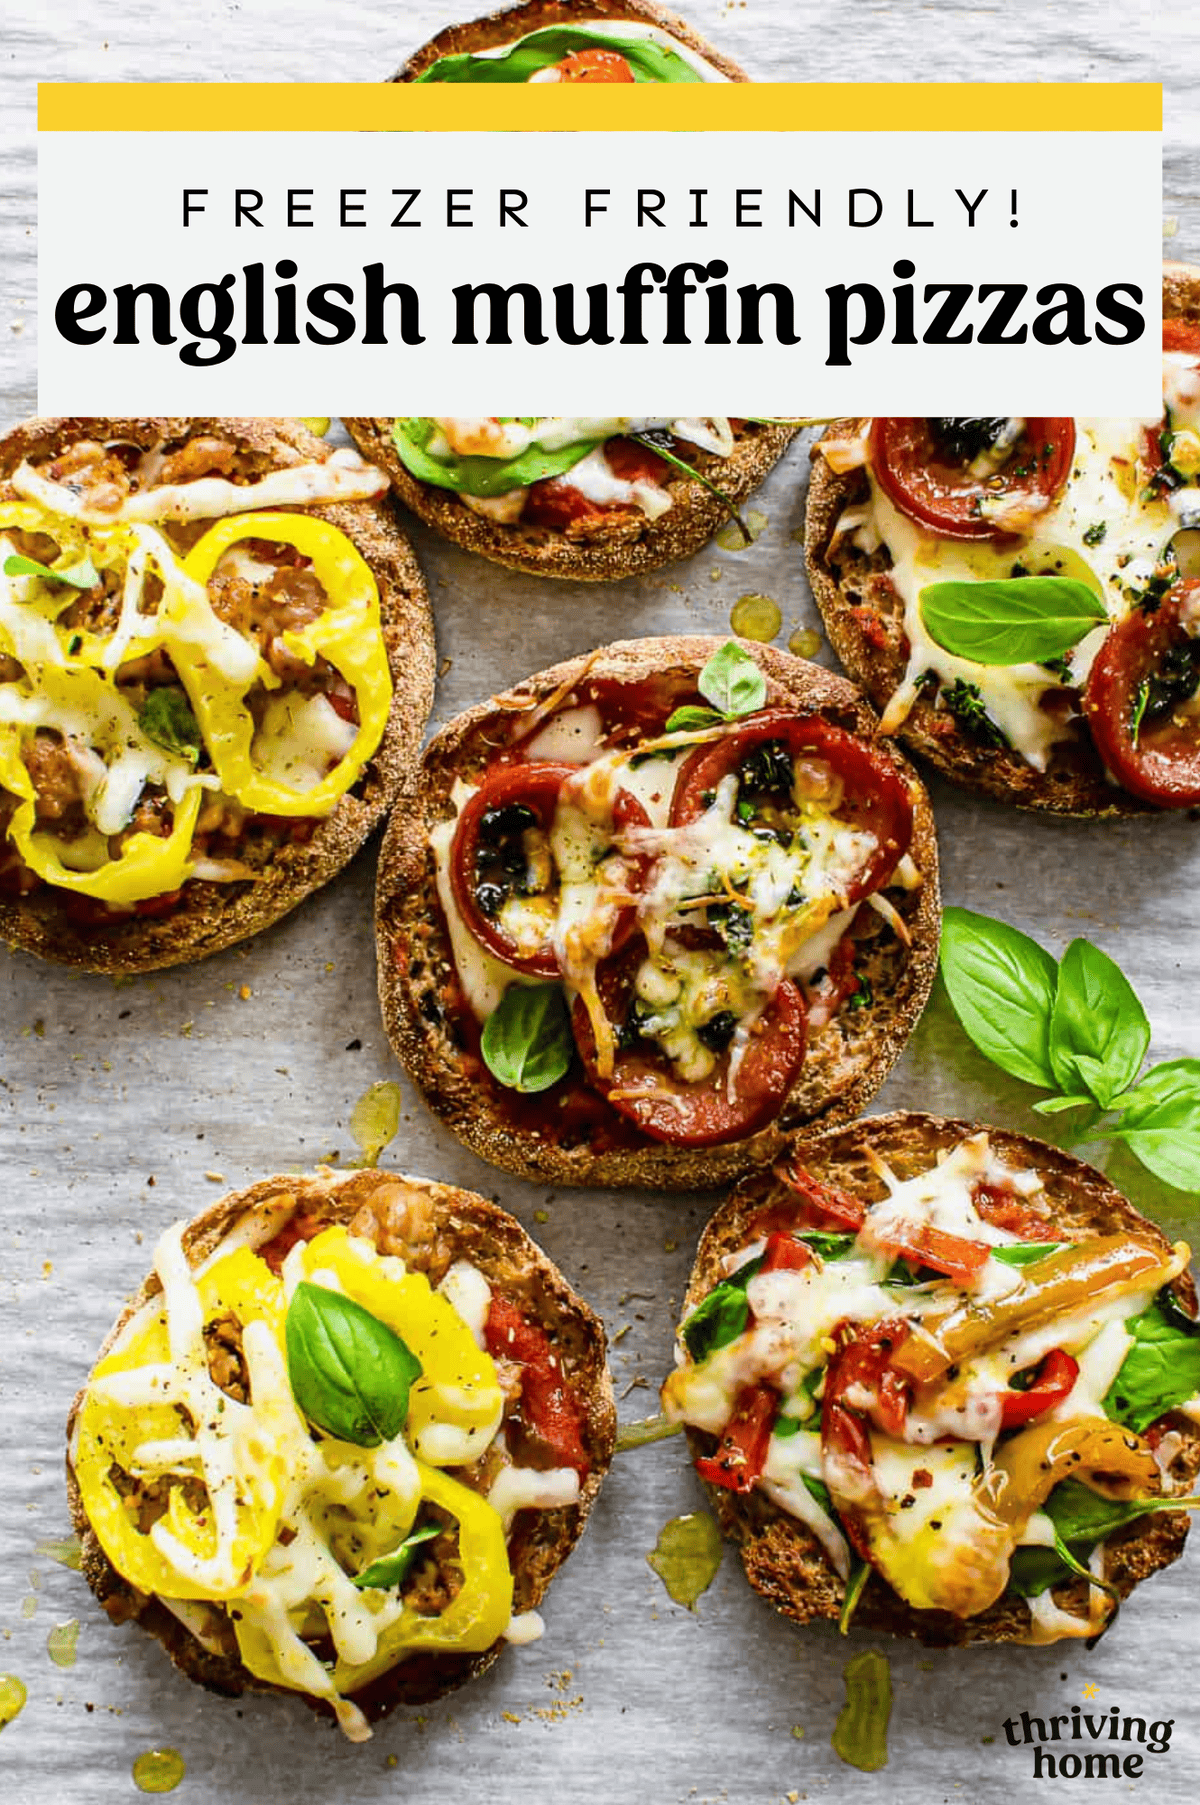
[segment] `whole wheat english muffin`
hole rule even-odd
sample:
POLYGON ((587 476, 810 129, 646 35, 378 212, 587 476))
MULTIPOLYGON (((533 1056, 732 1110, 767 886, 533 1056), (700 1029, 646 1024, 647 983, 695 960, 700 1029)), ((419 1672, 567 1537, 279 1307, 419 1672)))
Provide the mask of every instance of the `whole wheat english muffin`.
POLYGON ((535 575, 603 582, 646 572, 697 551, 761 482, 785 450, 797 429, 787 422, 724 420, 669 421, 615 418, 512 420, 347 418, 344 424, 366 457, 388 471, 394 490, 412 511, 455 543, 503 565, 535 575), (651 435, 650 445, 629 437, 634 431, 651 435))
POLYGON ((381 501, 387 480, 348 450, 334 451, 295 419, 34 419, 0 438, 0 504, 4 605, 0 628, 0 933, 14 946, 95 971, 136 972, 203 957, 275 922, 349 861, 391 801, 419 746, 433 695, 434 640, 425 587, 408 542, 381 501))
MULTIPOLYGON (((680 16, 647 0, 527 0, 522 4, 506 8, 481 18, 448 27, 414 53, 393 80, 450 80, 465 81, 489 79, 486 73, 462 67, 456 59, 510 46, 532 35, 566 27, 584 34, 599 23, 603 30, 581 39, 581 44, 592 42, 602 47, 613 41, 611 33, 636 42, 661 43, 664 39, 690 53, 682 70, 656 74, 636 67, 626 74, 588 60, 580 45, 564 40, 547 50, 558 79, 581 81, 723 79, 741 81, 748 79, 737 64, 711 45, 680 16), (456 60, 435 73, 434 66, 444 59, 456 60), (573 66, 563 71, 560 62, 574 55, 573 66)), ((523 70, 506 79, 525 82, 532 77, 523 70)))
POLYGON ((1130 420, 839 420, 815 448, 805 536, 810 580, 835 651, 881 712, 884 726, 957 783, 1023 806, 1074 815, 1121 815, 1200 802, 1200 750, 1192 701, 1200 678, 1200 639, 1195 634, 1200 574, 1193 525, 1200 521, 1200 271, 1168 264, 1164 271, 1164 418, 1158 423, 1130 420), (948 650, 928 632, 917 597, 929 584, 1033 577, 1070 579, 1095 599, 1093 617, 1061 656, 1026 656, 1014 638, 1010 664, 984 664, 948 650))
POLYGON ((677 1368, 662 1391, 666 1413, 683 1423, 724 1532, 739 1548, 750 1583, 796 1622, 832 1617, 938 1644, 1096 1636, 1112 1620, 1115 1599, 1182 1553, 1188 1515, 1151 1502, 1187 1492, 1200 1464, 1194 1291, 1182 1242, 1175 1247, 1097 1169, 1030 1137, 920 1114, 893 1114, 793 1140, 774 1172, 749 1179, 718 1210, 703 1234, 685 1300, 677 1368))
POLYGON ((429 1702, 488 1668, 509 1640, 531 1640, 541 1629, 532 1612, 581 1533, 611 1457, 616 1422, 602 1325, 510 1215, 471 1192, 389 1172, 320 1173, 310 1178, 275 1177, 228 1196, 161 1239, 152 1272, 113 1328, 69 1418, 68 1488, 88 1582, 114 1622, 137 1620, 190 1678, 229 1696, 252 1690, 296 1691, 318 1712, 333 1714, 354 1741, 394 1705, 429 1702))
POLYGON ((879 745, 871 712, 844 678, 763 645, 680 637, 625 641, 545 671, 460 716, 436 735, 390 820, 380 863, 377 921, 381 1002, 391 1043, 432 1109, 481 1157, 522 1175, 560 1182, 679 1188, 716 1185, 776 1157, 791 1127, 853 1116, 885 1079, 924 1004, 936 965, 939 917, 936 844, 927 797, 905 762, 879 745))

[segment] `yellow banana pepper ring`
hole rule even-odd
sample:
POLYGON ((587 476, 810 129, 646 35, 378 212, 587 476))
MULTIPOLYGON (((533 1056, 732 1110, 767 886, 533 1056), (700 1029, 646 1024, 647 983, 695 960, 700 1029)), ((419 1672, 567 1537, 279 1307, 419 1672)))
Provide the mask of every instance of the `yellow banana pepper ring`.
MULTIPOLYGON (((196 1584, 167 1561, 147 1532, 142 1531, 112 1475, 115 1467, 135 1478, 139 1449, 152 1442, 177 1442, 188 1433, 179 1413, 171 1404, 121 1404, 93 1390, 94 1381, 148 1366, 166 1365, 171 1359, 165 1308, 125 1345, 105 1358, 94 1372, 78 1418, 74 1468, 88 1519, 110 1561, 121 1575, 140 1590, 174 1598, 209 1600, 233 1596, 246 1585, 275 1539, 287 1477, 279 1458, 262 1460, 264 1449, 256 1444, 253 1469, 240 1474, 228 1585, 196 1584)), ((219 1261, 196 1281, 206 1322, 231 1311, 242 1325, 262 1321, 282 1348, 285 1305, 282 1285, 257 1256, 243 1247, 219 1261)), ((202 1561, 217 1552, 212 1509, 192 1507, 182 1483, 170 1484, 164 1521, 174 1535, 202 1561)))
MULTIPOLYGON (((0 506, 0 532, 15 530, 53 537, 60 551, 46 566, 51 570, 71 570, 88 559, 99 577, 106 569, 120 571, 122 592, 130 559, 139 549, 138 535, 128 527, 83 530, 75 523, 48 514, 38 503, 13 503, 0 506)), ((26 644, 18 645, 11 626, 0 615, 0 647, 25 662, 45 662, 48 658, 67 666, 79 665, 102 668, 114 634, 113 629, 99 632, 58 626, 58 617, 84 593, 74 585, 49 586, 43 578, 41 593, 19 605, 21 613, 30 616, 31 627, 44 622, 57 640, 59 657, 55 660, 53 643, 39 655, 33 634, 25 633, 26 644)), ((157 615, 144 616, 144 630, 132 637, 122 651, 122 661, 144 656, 161 644, 164 636, 157 615)), ((142 549, 148 562, 159 564, 153 545, 142 549)))
POLYGON ((475 1460, 493 1436, 503 1410, 503 1398, 492 1356, 480 1349, 466 1324, 446 1298, 433 1290, 424 1274, 409 1271, 398 1278, 357 1256, 344 1226, 336 1225, 316 1236, 304 1249, 303 1268, 306 1277, 322 1269, 333 1273, 346 1294, 396 1332, 422 1363, 422 1376, 413 1383, 404 1433, 419 1457, 433 1465, 459 1465, 475 1460), (461 1433, 449 1438, 437 1432, 447 1425, 461 1433))
MULTIPOLYGON (((375 1655, 363 1664, 339 1660, 329 1677, 329 1698, 353 1693, 396 1664, 406 1653, 420 1649, 474 1654, 488 1649, 508 1626, 512 1610, 513 1578, 509 1564, 502 1520, 490 1504, 476 1492, 432 1467, 418 1462, 424 1499, 451 1514, 459 1525, 458 1561, 464 1580, 454 1600, 437 1616, 424 1615, 408 1605, 380 1634, 375 1655)), ((284 1673, 273 1643, 258 1620, 247 1614, 233 1613, 241 1658, 246 1667, 261 1680, 302 1690, 310 1689, 297 1676, 284 1673)))
MULTIPOLYGON (((61 842, 36 827, 36 791, 21 755, 21 731, 10 725, 0 724, 0 787, 22 799, 8 825, 7 834, 30 869, 52 885, 108 903, 130 904, 176 891, 191 873, 191 844, 203 797, 199 787, 190 788, 174 809, 172 831, 166 838, 147 832, 132 833, 116 859, 108 859, 93 869, 68 868, 60 855, 61 842)), ((72 673, 72 680, 87 679, 91 673, 72 673)))
MULTIPOLYGON (((202 735, 224 790, 251 811, 276 815, 312 816, 327 813, 356 780, 382 738, 390 710, 392 685, 380 620, 378 589, 369 568, 347 536, 327 522, 311 515, 259 513, 220 520, 198 541, 184 564, 185 573, 205 585, 230 547, 248 539, 264 539, 293 546, 309 562, 329 601, 318 617, 299 631, 287 631, 280 637, 287 650, 310 666, 321 655, 355 691, 360 721, 351 747, 321 781, 309 789, 294 789, 263 774, 252 759, 255 723, 245 699, 253 682, 274 688, 278 682, 261 661, 250 681, 240 687, 214 670, 194 645, 172 640, 171 655, 189 695, 202 735)), ((170 621, 175 604, 169 595, 161 610, 170 621)))

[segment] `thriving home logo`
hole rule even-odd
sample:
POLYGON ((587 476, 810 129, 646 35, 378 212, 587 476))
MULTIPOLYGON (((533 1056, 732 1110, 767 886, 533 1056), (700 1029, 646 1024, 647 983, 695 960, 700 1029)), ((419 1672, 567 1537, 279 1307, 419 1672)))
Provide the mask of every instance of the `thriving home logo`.
POLYGON ((1096 1715, 1075 1705, 1068 1711, 1043 1718, 1022 1710, 1019 1718, 1006 1718, 1002 1727, 1010 1747, 1034 1746, 1032 1775, 1050 1778, 1136 1778, 1142 1775, 1145 1756, 1164 1754, 1169 1748, 1174 1719, 1148 1723, 1142 1716, 1122 1716, 1118 1706, 1096 1715), (1075 1746, 1109 1744, 1103 1750, 1096 1746, 1075 1746))

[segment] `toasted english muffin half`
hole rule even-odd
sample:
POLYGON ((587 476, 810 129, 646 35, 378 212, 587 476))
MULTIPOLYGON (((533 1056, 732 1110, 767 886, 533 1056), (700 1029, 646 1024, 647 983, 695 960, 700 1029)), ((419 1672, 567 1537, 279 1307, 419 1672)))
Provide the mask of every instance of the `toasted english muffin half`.
MULTIPOLYGON (((675 636, 620 642, 539 673, 457 717, 435 736, 390 819, 380 860, 376 916, 380 996, 388 1039, 429 1106, 469 1148, 491 1163, 535 1181, 674 1189, 713 1187, 775 1159, 795 1126, 846 1119, 858 1113, 885 1080, 923 1008, 936 970, 940 914, 936 837, 927 795, 909 766, 892 752, 885 754, 912 807, 912 834, 905 888, 888 889, 888 914, 859 908, 852 963, 860 982, 854 1007, 835 1005, 831 1019, 809 1033, 805 1057, 773 1120, 740 1139, 709 1145, 664 1144, 627 1122, 588 1085, 577 1052, 564 1080, 536 1094, 521 1095, 499 1083, 480 1056, 481 1017, 467 999, 438 878, 461 797, 513 741, 597 696, 616 711, 649 696, 650 718, 662 720, 675 704, 701 701, 695 686, 706 663, 727 643, 712 637, 675 636)), ((863 740, 870 758, 879 745, 874 714, 845 678, 766 645, 736 642, 765 679, 765 710, 787 710, 863 740)), ((512 976, 497 965, 491 977, 502 985, 512 976)), ((581 758, 571 751, 533 756, 581 758)))
MULTIPOLYGON (((0 823, 0 934, 9 944, 48 959, 103 973, 134 973, 199 959, 269 927, 343 868, 381 818, 418 750, 432 701, 435 670, 433 623, 422 576, 408 541, 380 496, 387 493, 382 479, 346 451, 336 452, 297 420, 261 418, 76 417, 31 419, 0 438, 0 520, 27 501, 25 470, 50 480, 55 506, 101 504, 90 518, 93 530, 117 522, 131 496, 149 506, 156 488, 177 487, 184 518, 144 521, 140 531, 160 534, 180 561, 213 522, 241 512, 312 516, 343 533, 368 566, 378 592, 381 635, 393 687, 377 744, 344 794, 319 815, 286 819, 230 810, 219 825, 216 866, 243 867, 240 879, 189 879, 174 894, 148 898, 119 912, 41 881, 32 887, 6 836, 15 798, 0 823), (293 499, 272 500, 269 487, 258 500, 254 485, 279 481, 288 496, 287 472, 297 472, 293 499), (211 485, 210 515, 186 497, 192 484, 211 485), (367 493, 369 499, 298 500, 304 489, 319 495, 367 493), (248 489, 245 511, 228 494, 229 485, 248 489)), ((259 591, 239 605, 254 632, 259 591)), ((290 681, 281 638, 266 643, 290 681)), ((20 665, 0 658, 0 676, 20 681, 20 665)), ((121 692, 143 701, 150 689, 137 684, 121 692)), ((166 668, 150 675, 151 684, 171 679, 166 668)), ((20 542, 37 544, 38 534, 26 530, 20 542)), ((300 597, 297 624, 311 611, 300 597)), ((285 596, 280 631, 288 626, 285 596)))
MULTIPOLYGON (((632 503, 585 512, 565 526, 535 525, 520 519, 506 525, 471 509, 457 493, 414 477, 404 465, 393 442, 394 418, 345 418, 344 425, 367 459, 388 471, 395 493, 417 516, 454 543, 507 567, 534 575, 586 581, 609 581, 642 574, 694 553, 730 518, 729 506, 696 478, 667 465, 659 488, 671 500, 668 508, 652 520, 632 503)), ((727 457, 687 446, 686 460, 736 508, 759 486, 787 448, 797 429, 789 424, 746 421, 733 428, 733 448, 727 457)), ((569 470, 560 480, 570 486, 569 470)))
MULTIPOLYGON (((1138 1212, 1098 1169, 1032 1137, 914 1112, 896 1112, 792 1140, 785 1159, 793 1171, 868 1211, 900 1186, 952 1158, 993 1188, 991 1215, 1001 1217, 1006 1183, 1018 1174, 1009 1221, 1021 1226, 997 1239, 1083 1245, 1099 1237, 1133 1236, 1163 1262, 1176 1308, 1189 1320, 1197 1307, 1192 1279, 1161 1230, 1138 1212), (1038 1175, 1040 1186, 1023 1190, 1028 1172, 1038 1175)), ((1091 1637, 1106 1628, 1114 1615, 1104 1595, 1065 1568, 1030 1601, 1009 1586, 985 1609, 970 1615, 912 1605, 872 1563, 851 1615, 853 1626, 910 1636, 935 1647, 980 1642, 1054 1641, 1061 1635, 1091 1637)), ((723 1535, 738 1548, 749 1581, 775 1608, 798 1623, 839 1618, 847 1608, 847 1575, 818 1531, 770 1496, 759 1481, 743 1492, 705 1480, 723 1535)), ((796 1233, 823 1225, 827 1274, 845 1254, 835 1243, 848 1239, 846 1215, 803 1210, 813 1182, 796 1187, 783 1183, 777 1173, 756 1175, 740 1185, 715 1213, 703 1233, 687 1289, 681 1326, 729 1274, 748 1245, 763 1253, 765 1236, 795 1212, 796 1233)), ((1146 1514, 1112 1532, 1104 1542, 1102 1578, 1124 1600, 1139 1582, 1180 1557, 1188 1533, 1189 1513, 1170 1509, 1146 1514)), ((1200 1431, 1191 1415, 1165 1408, 1153 1431, 1159 1454, 1147 1463, 1162 1486, 1189 1492, 1200 1467, 1200 1431)), ((917 1469, 912 1489, 889 1505, 893 1525, 920 1517, 917 1533, 949 1540, 954 1502, 941 1489, 944 1475, 917 1469), (926 1527, 923 1500, 938 1498, 941 1519, 926 1527)), ((688 1425, 687 1437, 696 1462, 710 1461, 724 1447, 719 1436, 688 1425)), ((691 1358, 680 1341, 679 1365, 664 1389, 665 1401, 679 1385, 691 1358)), ((944 1441, 909 1450, 932 1468, 944 1450, 944 1441)), ((835 1517, 834 1532, 859 1573, 862 1561, 835 1517)), ((807 1427, 820 1432, 825 1399, 818 1387, 807 1427)), ((897 1285, 890 1292, 888 1316, 904 1310, 905 1291, 897 1285)), ((845 1309, 856 1320, 873 1318, 846 1290, 845 1309)), ((1053 1550, 1031 1538, 1021 1555, 1049 1558, 1053 1550)), ((850 1386, 846 1403, 865 1409, 870 1397, 850 1386)), ((1079 1542, 1073 1550, 1086 1566, 1090 1548, 1079 1542)), ((960 1564, 969 1578, 973 1554, 968 1547, 960 1564)), ((938 1274, 926 1272, 926 1292, 936 1286, 938 1274)), ((908 1279, 921 1276, 913 1252, 908 1279)), ((1057 1320, 1066 1332, 1072 1321, 1066 1312, 1057 1320)), ((769 1451, 766 1471, 777 1471, 769 1451)))
MULTIPOLYGON (((837 473, 827 461, 823 448, 860 437, 870 422, 859 417, 834 421, 813 448, 805 532, 808 577, 831 643, 847 672, 860 684, 882 716, 904 681, 910 660, 904 602, 887 577, 894 561, 886 543, 869 552, 858 548, 852 532, 837 532, 844 514, 869 499, 870 483, 862 466, 837 473)), ((1079 713, 1070 737, 1054 742, 1043 770, 1007 744, 995 743, 990 729, 983 738, 940 703, 938 694, 920 692, 897 732, 906 746, 956 784, 1024 808, 1072 816, 1129 816, 1158 811, 1110 778, 1083 717, 1079 713)), ((1200 268, 1169 262, 1163 272, 1163 320, 1200 321, 1200 268)), ((1017 561, 1023 545, 1014 539, 1011 556, 1017 561)))
POLYGON ((425 73, 439 58, 506 46, 531 33, 555 26, 628 21, 655 27, 708 63, 729 81, 744 81, 749 78, 733 60, 712 46, 679 15, 648 0, 525 0, 524 4, 508 7, 480 18, 445 28, 410 57, 392 80, 413 81, 425 73))
MULTIPOLYGON (((504 1408, 498 1431, 468 1464, 452 1466, 460 1498, 464 1486, 482 1509, 491 1484, 508 1469, 506 1503, 493 1491, 503 1528, 511 1579, 511 1638, 529 1640, 542 1632, 533 1612, 583 1530, 614 1451, 615 1413, 603 1325, 510 1214, 471 1191, 374 1169, 338 1175, 324 1168, 311 1177, 273 1176, 215 1202, 184 1229, 180 1245, 193 1274, 212 1267, 226 1252, 260 1251, 254 1283, 271 1282, 293 1248, 339 1226, 348 1232, 350 1250, 318 1257, 313 1282, 328 1286, 331 1261, 339 1278, 363 1269, 363 1242, 387 1259, 380 1285, 404 1282, 395 1260, 452 1301, 460 1318, 457 1333, 494 1346, 504 1408), (538 1444, 547 1380, 544 1355, 549 1357, 551 1386, 574 1423, 578 1467, 552 1473, 532 1470, 530 1459, 547 1465, 554 1446, 538 1444), (529 1340, 541 1344, 542 1372, 531 1383, 529 1340), (542 1403, 527 1395, 540 1384, 542 1403)), ((352 1740, 365 1740, 371 1723, 399 1704, 427 1704, 486 1670, 501 1654, 507 1637, 501 1632, 483 1648, 417 1647, 363 1685, 332 1700, 265 1680, 246 1668, 234 1628, 238 1599, 173 1607, 130 1581, 109 1558, 87 1510, 95 1475, 83 1472, 89 1390, 95 1373, 73 1403, 68 1424, 67 1484, 73 1520, 82 1541, 82 1571, 113 1622, 135 1621, 161 1643, 181 1672, 216 1692, 295 1691, 321 1715, 335 1714, 352 1740)), ((458 1573, 470 1582, 472 1555, 443 1542, 418 1556, 402 1582, 403 1596, 435 1620, 453 1604, 458 1573)), ((249 1367, 236 1298, 230 1310, 206 1300, 204 1339, 211 1378, 238 1401, 254 1395, 245 1378, 249 1367)), ((153 1271, 121 1314, 101 1347, 97 1368, 161 1309, 164 1287, 153 1271)), ((275 1543, 275 1556, 305 1531, 303 1481, 283 1501, 288 1536, 275 1543)), ((433 1352, 447 1336, 444 1310, 427 1339, 425 1381, 438 1379, 433 1352)), ((305 1627, 320 1655, 330 1657, 330 1642, 314 1620, 305 1627)), ((419 1301, 396 1307, 392 1325, 403 1337, 406 1309, 429 1308, 419 1301)), ((123 1478, 121 1483, 149 1517, 144 1495, 123 1478)), ((403 1436, 427 1453, 410 1419, 403 1436)), ((357 1450, 343 1440, 337 1460, 343 1465, 357 1450)), ((445 1523, 452 1511, 434 1507, 431 1520, 445 1523)), ((423 1490, 416 1521, 423 1522, 429 1501, 423 1490)), ((436 1472, 448 1479, 443 1449, 436 1472)))

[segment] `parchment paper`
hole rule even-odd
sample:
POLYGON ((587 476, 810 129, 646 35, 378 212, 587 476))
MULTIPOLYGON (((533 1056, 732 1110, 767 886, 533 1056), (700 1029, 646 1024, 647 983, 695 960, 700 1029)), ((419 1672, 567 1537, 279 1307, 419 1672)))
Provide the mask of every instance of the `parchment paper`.
MULTIPOLYGON (((853 1798, 869 1805, 1055 1797, 1063 1784, 1032 1779, 1032 1750, 1006 1745, 1005 1717, 1108 1708, 1175 1723, 1169 1752, 1147 1755, 1141 1785, 1165 1802, 1193 1799, 1200 1738, 1195 1682, 1200 1553, 1145 1585, 1102 1645, 928 1653, 912 1644, 791 1627, 750 1591, 730 1553, 695 1616, 672 1604, 644 1560, 665 1520, 703 1504, 678 1440, 618 1458, 583 1542, 548 1596, 544 1641, 509 1651, 486 1679, 424 1713, 400 1713, 357 1749, 290 1700, 222 1701, 186 1682, 140 1631, 110 1627, 79 1577, 35 1548, 68 1532, 61 1471, 64 1415, 101 1339, 166 1225, 255 1176, 357 1157, 348 1124, 353 1103, 373 1080, 401 1079, 404 1120, 382 1163, 474 1186, 513 1209, 607 1320, 622 1419, 649 1415, 671 1356, 672 1323, 707 1203, 691 1197, 543 1191, 493 1173, 432 1122, 397 1069, 378 1022, 371 931, 372 844, 345 875, 269 935, 191 969, 122 984, 76 976, 0 951, 0 1667, 25 1681, 30 1702, 0 1740, 0 1787, 19 1805, 129 1800, 133 1758, 150 1747, 176 1747, 188 1764, 179 1800, 280 1805, 295 1799, 726 1802, 853 1798), (848 1655, 870 1645, 889 1653, 895 1693, 887 1769, 869 1776, 843 1765, 830 1747, 848 1655), (80 1621, 76 1664, 60 1670, 46 1653, 53 1626, 80 1621)), ((35 79, 376 79, 441 25, 472 10, 471 0, 395 5, 197 1, 185 10, 146 0, 45 8, 20 0, 5 23, 0 103, 6 196, 0 263, 0 415, 7 426, 33 407, 35 79)), ((1167 254, 1200 255, 1200 12, 1094 0, 1010 0, 1003 6, 690 0, 692 20, 762 79, 1165 79, 1168 95, 1164 212, 1177 226, 1167 254)), ((1177 817, 1098 826, 1022 816, 933 784, 947 900, 1006 917, 1056 949, 1084 933, 1118 958, 1148 1005, 1157 1059, 1200 1051, 1200 950, 1193 922, 1200 861, 1195 822, 1177 817)), ((734 555, 713 548, 644 582, 584 588, 511 577, 412 528, 431 587, 443 664, 435 722, 532 669, 626 633, 725 629, 733 601, 750 590, 775 596, 789 631, 817 624, 797 546, 808 441, 775 472, 758 499, 769 524, 754 548, 734 555)), ((960 1113, 1052 1136, 1025 1086, 1005 1082, 971 1050, 938 996, 874 1109, 905 1106, 960 1113)), ((1194 1205, 1113 1154, 1110 1174, 1171 1231, 1197 1234, 1194 1205)), ((123 178, 88 171, 99 206, 120 199, 123 178)), ((1137 1782, 1079 1782, 1113 1799, 1137 1782)))

